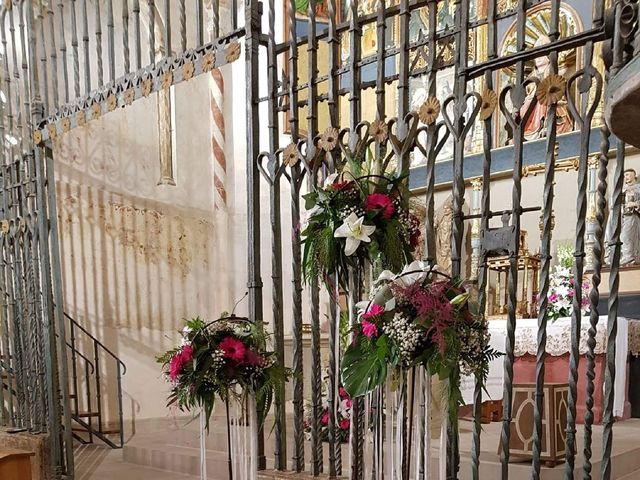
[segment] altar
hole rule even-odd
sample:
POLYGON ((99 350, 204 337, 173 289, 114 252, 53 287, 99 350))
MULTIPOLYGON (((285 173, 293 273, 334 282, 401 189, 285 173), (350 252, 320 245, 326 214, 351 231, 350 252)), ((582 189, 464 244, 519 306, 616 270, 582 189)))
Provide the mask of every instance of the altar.
MULTIPOLYGON (((571 318, 561 318, 556 321, 548 323, 545 367, 545 383, 567 383, 569 376, 569 363, 571 347, 571 318)), ((523 318, 516 320, 514 375, 513 383, 535 383, 538 319, 523 318)), ((625 318, 619 317, 616 344, 616 374, 614 386, 614 416, 627 419, 630 415, 630 406, 627 396, 629 340, 629 321, 625 318)), ((604 399, 604 383, 606 364, 606 345, 608 318, 601 315, 597 327, 595 353, 595 363, 594 420, 597 425, 602 422, 604 399)), ((586 408, 586 359, 589 322, 587 316, 582 323, 580 342, 580 354, 578 376, 577 421, 582 424, 586 408)), ((505 357, 501 357, 491 362, 486 387, 488 394, 483 394, 483 400, 501 400, 503 396, 504 364, 505 357)), ((488 321, 491 336, 490 345, 497 350, 505 353, 507 323, 507 319, 493 319, 488 321)), ((467 377, 462 380, 462 392, 465 404, 473 404, 474 378, 467 377)))

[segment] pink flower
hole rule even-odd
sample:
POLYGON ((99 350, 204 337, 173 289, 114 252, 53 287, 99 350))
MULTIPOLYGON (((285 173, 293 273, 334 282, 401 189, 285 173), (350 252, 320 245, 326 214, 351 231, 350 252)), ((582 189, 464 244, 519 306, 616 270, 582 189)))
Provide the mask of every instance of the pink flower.
POLYGON ((248 349, 245 354, 243 363, 244 363, 250 366, 259 366, 264 362, 264 358, 258 353, 252 349, 248 349))
POLYGON ((349 396, 344 387, 340 386, 339 389, 339 395, 342 399, 349 398, 349 396))
POLYGON ((172 357, 169 363, 169 376, 172 381, 175 381, 182 372, 185 364, 192 360, 193 356, 193 347, 189 344, 187 344, 178 352, 172 357))
POLYGON ((220 342, 219 348, 225 352, 224 357, 240 362, 244 359, 246 349, 244 344, 239 340, 235 338, 231 337, 226 337, 220 342))
POLYGON ((180 354, 175 354, 171 359, 169 363, 169 376, 172 381, 175 381, 180 373, 181 373, 182 367, 181 359, 180 354))
POLYGON ((344 401, 345 408, 350 409, 352 407, 352 403, 350 398, 346 398, 344 401))
POLYGON ((193 359, 193 348, 191 344, 188 344, 182 347, 182 354, 183 360, 185 363, 193 359))
POLYGON ((392 198, 388 195, 380 193, 374 193, 367 196, 365 203, 365 211, 372 211, 379 210, 384 218, 387 219, 391 218, 395 212, 395 207, 392 198))
POLYGON ((340 182, 335 182, 332 186, 333 189, 337 191, 344 190, 345 190, 351 187, 353 183, 352 181, 338 181, 340 182))
POLYGON ((558 295, 554 293, 553 293, 548 296, 548 300, 551 302, 556 302, 558 299, 558 295))
POLYGON ((327 410, 325 410, 321 418, 321 421, 322 425, 328 425, 329 421, 329 411, 327 410))
POLYGON ((342 418, 344 419, 340 420, 339 425, 340 429, 344 430, 348 430, 350 426, 350 420, 347 418, 342 418))
POLYGON ((376 304, 371 304, 367 310, 361 317, 365 320, 369 320, 372 318, 383 314, 385 311, 384 307, 376 304))
POLYGON ((363 334, 367 337, 370 338, 374 337, 378 335, 378 329, 376 325, 366 320, 363 320, 361 324, 363 334))

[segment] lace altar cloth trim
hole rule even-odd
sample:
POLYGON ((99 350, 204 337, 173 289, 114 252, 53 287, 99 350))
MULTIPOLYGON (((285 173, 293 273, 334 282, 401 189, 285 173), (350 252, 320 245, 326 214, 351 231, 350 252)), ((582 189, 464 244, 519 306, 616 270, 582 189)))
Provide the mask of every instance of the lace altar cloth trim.
MULTIPOLYGON (((557 327, 554 325, 547 327, 547 336, 546 353, 552 356, 559 356, 571 352, 571 324, 557 327)), ((516 335, 514 351, 516 356, 522 356, 526 354, 536 355, 538 349, 537 344, 537 328, 528 328, 516 329, 516 335)), ((601 354, 606 352, 606 325, 598 323, 595 338, 595 354, 601 354)), ((583 326, 581 330, 580 343, 580 354, 584 356, 588 351, 589 327, 583 326)))
POLYGON ((640 356, 640 320, 629 320, 629 354, 636 357, 640 356))
MULTIPOLYGON (((571 318, 561 318, 553 323, 549 322, 547 328, 547 336, 546 353, 552 356, 560 356, 571 352, 571 318)), ((536 355, 538 348, 538 342, 537 338, 538 332, 537 319, 517 319, 516 326, 514 352, 516 357, 523 356, 527 354, 536 355)), ((606 354, 607 342, 607 317, 603 316, 599 319, 595 335, 595 354, 606 354)), ((629 354, 640 357, 640 320, 630 320, 628 333, 629 341, 629 354)), ((506 320, 490 320, 489 325, 490 333, 495 340, 506 335, 506 320)), ((580 354, 585 355, 588 350, 588 342, 590 326, 587 318, 583 318, 580 340, 580 354)))

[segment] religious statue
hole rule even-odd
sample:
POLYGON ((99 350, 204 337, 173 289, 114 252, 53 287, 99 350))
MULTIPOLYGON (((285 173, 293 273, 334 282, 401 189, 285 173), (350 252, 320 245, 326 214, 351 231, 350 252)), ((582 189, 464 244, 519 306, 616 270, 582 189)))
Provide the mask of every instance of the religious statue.
POLYGON ((449 195, 443 204, 436 210, 434 218, 434 223, 436 251, 436 263, 442 269, 444 273, 450 273, 452 264, 451 259, 451 236, 453 216, 453 200, 452 195, 449 195))
MULTIPOLYGON (((620 236, 621 248, 620 265, 623 266, 627 265, 640 264, 640 185, 637 181, 637 175, 635 169, 627 169, 624 173, 624 177, 622 215, 620 236)), ((605 249, 605 261, 607 265, 611 265, 612 247, 605 249)), ((613 225, 609 223, 605 237, 605 245, 611 240, 611 232, 613 225)))
POLYGON ((624 185, 623 189, 624 201, 622 208, 621 243, 622 241, 620 265, 625 265, 636 264, 640 263, 640 184, 638 184, 636 171, 632 169, 627 169, 624 173, 624 185))
MULTIPOLYGON (((540 103, 537 103, 524 129, 524 136, 525 140, 534 140, 539 138, 543 138, 546 134, 546 120, 549 107, 540 103)), ((570 116, 566 105, 566 101, 563 100, 557 103, 556 114, 557 134, 560 134, 572 131, 573 127, 573 122, 570 116)), ((551 71, 551 65, 549 57, 545 56, 541 56, 534 59, 534 69, 530 77, 534 77, 540 80, 550 75, 551 71)), ((526 98, 520 111, 522 116, 526 112, 534 98, 536 89, 532 86, 529 90, 526 98)), ((550 43, 549 37, 545 35, 538 37, 533 47, 538 47, 550 43)), ((564 74, 561 70, 559 73, 564 74)))
MULTIPOLYGON (((452 263, 451 259, 452 251, 451 239, 454 213, 453 206, 453 196, 450 194, 440 207, 435 211, 434 218, 435 243, 436 255, 436 262, 443 273, 451 273, 452 263)), ((466 234, 466 227, 463 231, 463 250, 468 247, 466 234)), ((464 215, 469 214, 469 209, 467 205, 463 204, 462 209, 464 215)))

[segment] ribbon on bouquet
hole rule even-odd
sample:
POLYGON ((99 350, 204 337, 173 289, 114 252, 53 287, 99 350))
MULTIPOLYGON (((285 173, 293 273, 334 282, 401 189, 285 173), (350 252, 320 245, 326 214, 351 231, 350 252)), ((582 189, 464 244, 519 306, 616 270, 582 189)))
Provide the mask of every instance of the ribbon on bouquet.
POLYGON ((207 480, 206 450, 206 416, 203 408, 199 412, 200 426, 200 476, 201 480, 207 480))

